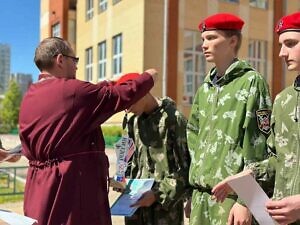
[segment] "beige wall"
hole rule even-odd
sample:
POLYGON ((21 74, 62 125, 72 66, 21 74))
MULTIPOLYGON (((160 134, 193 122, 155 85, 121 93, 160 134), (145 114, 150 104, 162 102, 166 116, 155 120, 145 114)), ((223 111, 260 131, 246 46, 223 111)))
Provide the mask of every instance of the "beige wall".
POLYGON ((42 40, 47 37, 49 37, 49 4, 49 0, 40 0, 40 40, 42 40))
MULTIPOLYGON (((91 46, 93 49, 93 82, 98 82, 98 72, 97 63, 98 43, 106 40, 107 52, 107 62, 106 79, 116 79, 112 75, 112 38, 116 35, 122 33, 122 73, 135 72, 144 72, 144 57, 145 53, 144 40, 144 13, 144 1, 138 0, 122 1, 112 6, 112 0, 108 1, 108 6, 107 10, 99 14, 97 6, 98 1, 94 0, 94 15, 92 19, 88 21, 85 20, 85 1, 78 1, 77 6, 77 54, 80 58, 77 74, 77 78, 84 80, 85 78, 85 50, 91 46)), ((108 121, 113 123, 119 122, 123 114, 115 116, 108 121)))
MULTIPOLYGON (((122 73, 133 72, 139 72, 143 71, 144 40, 143 41, 144 34, 143 29, 144 31, 144 5, 143 1, 137 0, 131 0, 129 1, 122 1, 115 5, 112 5, 112 1, 109 1, 108 9, 98 15, 98 8, 94 6, 94 17, 88 21, 85 20, 85 1, 78 1, 77 8, 77 54, 80 58, 77 75, 79 79, 84 80, 85 75, 84 71, 85 67, 85 50, 90 47, 93 47, 93 82, 98 82, 97 73, 97 60, 98 43, 106 40, 107 48, 107 79, 112 79, 112 40, 113 36, 122 33, 123 47, 122 52, 123 56, 122 73)), ((94 5, 97 5, 98 0, 94 0, 94 5)))

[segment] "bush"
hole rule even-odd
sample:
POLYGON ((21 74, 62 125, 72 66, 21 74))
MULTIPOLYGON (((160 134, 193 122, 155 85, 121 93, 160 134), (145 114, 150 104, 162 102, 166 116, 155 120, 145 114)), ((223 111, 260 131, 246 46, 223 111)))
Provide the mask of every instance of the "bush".
POLYGON ((115 143, 119 140, 123 133, 123 128, 122 130, 121 126, 103 126, 101 127, 102 131, 105 141, 106 148, 107 147, 113 147, 115 143))
POLYGON ((6 134, 10 132, 11 131, 11 127, 9 125, 5 124, 0 124, 0 134, 6 134))
POLYGON ((116 136, 121 137, 123 132, 123 128, 122 130, 121 126, 101 126, 102 132, 104 137, 107 136, 116 136))

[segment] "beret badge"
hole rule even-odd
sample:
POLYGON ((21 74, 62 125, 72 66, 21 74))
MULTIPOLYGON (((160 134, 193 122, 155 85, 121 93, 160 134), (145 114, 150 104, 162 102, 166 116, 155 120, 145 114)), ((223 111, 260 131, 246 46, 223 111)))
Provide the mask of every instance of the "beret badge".
POLYGON ((206 25, 204 21, 202 24, 201 32, 204 32, 206 29, 206 25))
POLYGON ((283 26, 283 20, 280 20, 278 23, 277 28, 277 32, 281 30, 283 26))

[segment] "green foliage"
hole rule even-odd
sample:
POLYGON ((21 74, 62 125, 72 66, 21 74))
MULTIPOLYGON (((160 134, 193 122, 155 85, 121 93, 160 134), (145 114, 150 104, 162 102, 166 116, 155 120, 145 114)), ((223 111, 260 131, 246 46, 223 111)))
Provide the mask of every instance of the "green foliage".
POLYGON ((121 137, 123 132, 123 130, 121 126, 101 126, 102 132, 104 137, 105 136, 116 136, 121 137))
POLYGON ((9 202, 15 202, 22 201, 23 199, 23 194, 13 194, 14 192, 15 191, 20 193, 24 192, 24 184, 18 181, 16 181, 16 187, 14 191, 13 184, 13 180, 7 180, 8 178, 4 175, 2 173, 2 177, 0 173, 0 194, 6 194, 4 195, 0 195, 0 204, 6 203, 9 202), (8 184, 7 182, 9 182, 9 186, 8 184))
POLYGON ((2 105, 0 113, 0 122, 1 120, 0 128, 0 132, 5 133, 17 128, 20 105, 22 96, 21 93, 20 89, 17 83, 13 80, 9 83, 9 87, 2 102, 2 105))
POLYGON ((123 133, 124 132, 121 126, 105 126, 105 125, 101 127, 105 141, 106 148, 107 147, 113 147, 115 143, 119 140, 123 133))

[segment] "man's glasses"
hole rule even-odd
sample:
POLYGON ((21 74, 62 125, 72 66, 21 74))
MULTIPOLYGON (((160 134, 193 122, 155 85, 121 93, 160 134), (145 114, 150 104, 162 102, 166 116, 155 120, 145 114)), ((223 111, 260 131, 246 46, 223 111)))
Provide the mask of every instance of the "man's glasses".
POLYGON ((79 57, 69 56, 70 55, 61 54, 64 56, 72 59, 75 64, 77 65, 79 61, 79 57))
MULTIPOLYGON (((76 57, 64 54, 60 54, 63 55, 65 57, 71 58, 75 64, 76 65, 77 65, 79 61, 79 57, 76 57)), ((58 54, 55 54, 57 55, 54 55, 55 58, 58 54)))

